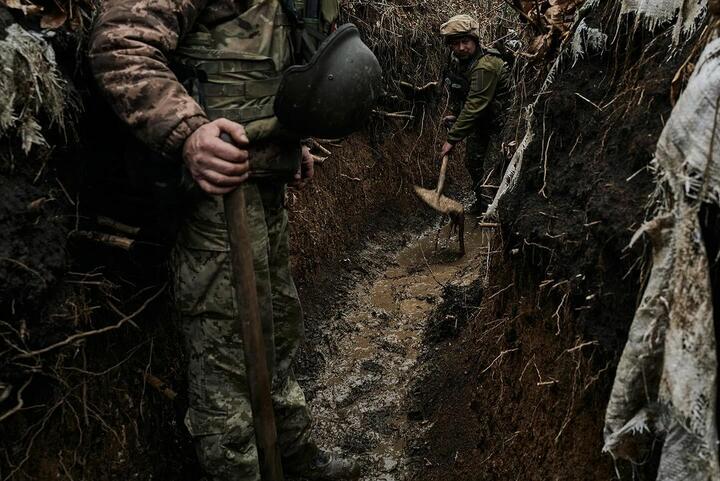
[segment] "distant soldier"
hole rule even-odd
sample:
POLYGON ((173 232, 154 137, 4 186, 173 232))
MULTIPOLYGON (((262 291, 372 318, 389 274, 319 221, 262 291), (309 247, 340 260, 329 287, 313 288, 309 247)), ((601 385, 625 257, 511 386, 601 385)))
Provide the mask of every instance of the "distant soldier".
POLYGON ((446 116, 444 120, 449 129, 447 139, 441 150, 441 157, 451 152, 458 143, 466 139, 466 165, 471 177, 476 198, 475 202, 468 211, 473 214, 482 214, 486 209, 491 196, 483 197, 485 177, 499 179, 502 166, 492 160, 495 156, 489 150, 491 139, 498 137, 504 121, 504 111, 511 98, 511 79, 508 65, 501 57, 498 51, 484 47, 480 43, 479 23, 468 15, 457 15, 442 25, 440 31, 451 51, 450 61, 446 73, 445 84, 449 90, 451 115, 446 116))

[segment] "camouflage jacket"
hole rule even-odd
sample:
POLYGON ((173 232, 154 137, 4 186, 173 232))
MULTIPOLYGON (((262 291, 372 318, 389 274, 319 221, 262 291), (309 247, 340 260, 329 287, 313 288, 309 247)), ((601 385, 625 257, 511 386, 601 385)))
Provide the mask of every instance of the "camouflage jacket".
POLYGON ((200 106, 186 91, 170 68, 168 60, 185 34, 191 31, 195 22, 200 21, 204 24, 211 24, 246 11, 248 0, 106 0, 90 39, 90 60, 94 75, 101 89, 116 113, 146 145, 155 151, 170 156, 176 155, 181 149, 185 140, 195 129, 209 121, 200 106))
POLYGON ((481 48, 474 58, 464 61, 460 61, 453 56, 448 72, 446 83, 450 85, 451 97, 451 108, 458 117, 448 135, 448 142, 453 143, 460 142, 479 128, 488 128, 502 113, 510 98, 511 92, 511 79, 508 66, 500 57, 481 48))

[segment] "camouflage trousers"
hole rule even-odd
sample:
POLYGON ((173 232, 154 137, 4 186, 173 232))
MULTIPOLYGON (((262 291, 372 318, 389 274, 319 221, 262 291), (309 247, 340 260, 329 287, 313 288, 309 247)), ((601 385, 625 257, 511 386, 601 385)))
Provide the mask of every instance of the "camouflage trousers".
MULTIPOLYGON (((173 255, 174 287, 188 358, 189 409, 184 421, 195 441, 199 461, 212 481, 260 481, 251 408, 249 399, 240 326, 231 280, 232 276, 222 196, 207 196, 193 206, 186 216, 173 255)), ((273 394, 280 447, 285 461, 297 462, 315 454, 315 446, 309 439, 310 417, 303 393, 295 379, 291 365, 304 334, 302 311, 290 271, 287 230, 287 213, 283 206, 284 186, 247 183, 242 187, 245 191, 260 310, 270 367, 273 373, 273 394)))
POLYGON ((488 204, 493 200, 496 190, 482 187, 484 185, 498 185, 502 178, 504 166, 498 147, 498 142, 500 138, 500 128, 481 128, 466 138, 466 150, 465 165, 470 175, 472 183, 472 189, 478 201, 488 204))

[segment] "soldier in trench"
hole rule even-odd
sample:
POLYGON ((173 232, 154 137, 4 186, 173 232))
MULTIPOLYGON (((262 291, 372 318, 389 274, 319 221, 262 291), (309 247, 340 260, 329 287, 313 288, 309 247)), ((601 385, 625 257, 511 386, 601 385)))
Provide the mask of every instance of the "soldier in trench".
POLYGON ((450 60, 446 70, 445 84, 449 91, 449 108, 452 113, 443 119, 449 129, 446 140, 440 151, 440 157, 450 154, 461 141, 466 141, 466 153, 465 164, 471 178, 476 199, 468 211, 472 214, 483 214, 494 194, 485 186, 488 180, 499 182, 503 167, 493 146, 498 138, 504 122, 505 111, 511 98, 511 78, 508 66, 498 51, 481 45, 479 23, 468 15, 457 15, 442 25, 440 31, 451 51, 450 60))
MULTIPOLYGON (((221 195, 241 187, 245 192, 263 330, 272 347, 269 354, 273 380, 273 398, 284 471, 291 476, 315 480, 355 479, 360 475, 357 462, 320 450, 310 436, 311 419, 303 393, 290 367, 304 333, 302 311, 289 268, 287 214, 283 204, 285 183, 275 179, 249 180, 249 141, 242 124, 270 118, 280 72, 291 63, 291 53, 299 48, 290 44, 295 28, 291 15, 309 15, 302 2, 262 0, 251 2, 232 0, 110 0, 105 3, 92 34, 90 57, 95 79, 116 113, 150 149, 186 168, 201 193, 185 210, 172 260, 174 291, 188 356, 189 408, 184 422, 193 437, 200 464, 211 481, 260 481, 260 476, 241 340, 232 288, 228 238, 221 195), (234 145, 219 139, 222 132, 231 136, 234 145), (188 83, 180 84, 181 77, 186 75, 188 83)), ((305 23, 319 26, 315 34, 329 31, 338 9, 336 0, 321 0, 319 14, 305 23)), ((312 156, 303 147, 301 171, 294 176, 298 184, 313 176, 312 156)), ((296 160, 300 144, 279 146, 277 164, 282 166, 284 152, 294 149, 296 160)))

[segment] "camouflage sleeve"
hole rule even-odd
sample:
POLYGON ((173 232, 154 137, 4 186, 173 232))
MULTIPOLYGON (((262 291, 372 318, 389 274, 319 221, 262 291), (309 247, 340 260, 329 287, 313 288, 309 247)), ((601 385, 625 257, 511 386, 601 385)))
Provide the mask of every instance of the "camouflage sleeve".
POLYGON ((202 109, 187 92, 169 68, 168 56, 176 49, 179 39, 191 26, 208 0, 107 0, 93 30, 90 41, 90 60, 95 78, 114 110, 130 127, 135 134, 152 149, 162 154, 171 156, 179 152, 186 138, 196 129, 208 121, 202 109))
POLYGON ((482 66, 479 66, 473 73, 470 90, 461 112, 448 135, 448 142, 454 144, 463 140, 477 128, 477 120, 486 113, 494 98, 498 82, 498 73, 493 69, 482 66))

